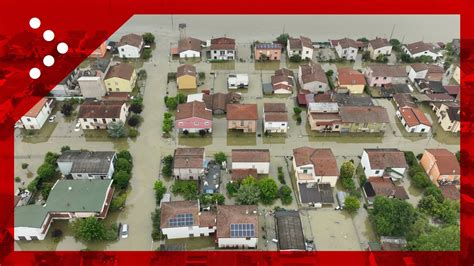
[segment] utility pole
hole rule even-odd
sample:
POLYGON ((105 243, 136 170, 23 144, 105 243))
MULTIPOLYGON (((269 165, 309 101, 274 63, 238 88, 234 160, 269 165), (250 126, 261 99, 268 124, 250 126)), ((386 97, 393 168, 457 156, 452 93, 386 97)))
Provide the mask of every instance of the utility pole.
POLYGON ((396 24, 394 24, 392 28, 392 29, 389 40, 391 40, 393 36, 394 31, 396 24))

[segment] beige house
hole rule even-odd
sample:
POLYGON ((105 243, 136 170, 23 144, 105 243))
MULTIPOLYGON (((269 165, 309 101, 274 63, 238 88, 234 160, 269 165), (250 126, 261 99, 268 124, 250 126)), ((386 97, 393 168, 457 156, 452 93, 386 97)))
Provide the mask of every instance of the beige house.
POLYGON ((353 94, 361 94, 365 91, 364 90, 366 83, 366 81, 364 75, 358 71, 348 67, 344 67, 346 68, 339 68, 338 71, 338 77, 337 82, 339 87, 346 88, 353 94))
POLYGON ((226 118, 227 116, 228 129, 232 129, 241 130, 245 133, 255 133, 257 128, 258 112, 257 108, 257 104, 227 104, 227 111, 226 118))
POLYGON ((437 186, 447 184, 459 184, 460 180, 460 166, 455 155, 449 151, 445 149, 426 149, 420 161, 421 166, 423 167, 433 183, 437 186))
POLYGON ((458 103, 454 102, 448 102, 444 103, 436 103, 432 104, 433 110, 438 118, 438 122, 445 132, 446 131, 456 133, 460 132, 461 128, 460 107, 458 103))
POLYGON ((197 76, 196 67, 189 65, 186 64, 178 67, 176 76, 178 89, 196 89, 197 87, 197 76))
POLYGON ((125 63, 121 63, 110 67, 107 73, 104 78, 104 81, 107 91, 112 92, 132 92, 136 85, 137 75, 135 70, 132 65, 125 63))
POLYGON ((125 124, 129 109, 127 102, 119 101, 85 101, 79 108, 78 116, 78 120, 80 124, 82 129, 106 129, 109 123, 114 122, 118 122, 120 121, 125 124))
POLYGON ((328 183, 331 187, 335 187, 339 175, 339 171, 335 157, 331 150, 332 149, 316 149, 309 147, 301 147, 293 150, 293 168, 295 173, 295 177, 298 184, 305 183, 328 183))

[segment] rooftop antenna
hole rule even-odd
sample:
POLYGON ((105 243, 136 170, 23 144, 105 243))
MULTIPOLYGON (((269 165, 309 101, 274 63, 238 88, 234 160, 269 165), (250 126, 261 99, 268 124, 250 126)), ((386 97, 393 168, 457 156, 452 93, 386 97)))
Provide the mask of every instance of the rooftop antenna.
POLYGON ((179 27, 180 40, 185 39, 187 37, 186 34, 186 25, 185 23, 181 23, 180 22, 179 27))

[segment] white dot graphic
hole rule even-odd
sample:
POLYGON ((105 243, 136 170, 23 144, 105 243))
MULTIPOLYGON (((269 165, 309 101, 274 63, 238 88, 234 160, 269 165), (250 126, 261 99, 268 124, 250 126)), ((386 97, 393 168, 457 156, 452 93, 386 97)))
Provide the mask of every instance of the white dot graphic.
POLYGON ((30 19, 29 24, 32 29, 38 29, 40 27, 41 23, 41 22, 38 18, 34 17, 30 19))
POLYGON ((58 44, 57 47, 57 51, 61 54, 65 54, 68 50, 68 45, 66 43, 62 42, 58 44))
POLYGON ((48 55, 44 57, 43 60, 43 64, 48 67, 52 66, 55 62, 55 60, 53 56, 49 55, 48 55))
POLYGON ((32 79, 38 79, 41 75, 41 71, 37 68, 32 68, 31 70, 30 68, 29 75, 32 79))
POLYGON ((46 30, 45 32, 44 30, 43 36, 44 40, 48 41, 48 42, 53 40, 55 36, 54 32, 50 30, 46 30))

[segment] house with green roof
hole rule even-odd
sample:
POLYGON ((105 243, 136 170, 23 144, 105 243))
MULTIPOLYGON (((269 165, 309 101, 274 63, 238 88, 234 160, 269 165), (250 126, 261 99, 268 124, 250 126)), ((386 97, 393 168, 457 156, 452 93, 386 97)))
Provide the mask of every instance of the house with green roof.
POLYGON ((14 230, 15 240, 43 240, 46 236, 52 222, 57 219, 66 219, 68 220, 77 218, 96 217, 102 219, 106 217, 110 204, 113 195, 112 180, 69 180, 63 179, 56 182, 50 192, 48 199, 44 205, 28 205, 15 208, 15 225, 14 230))

